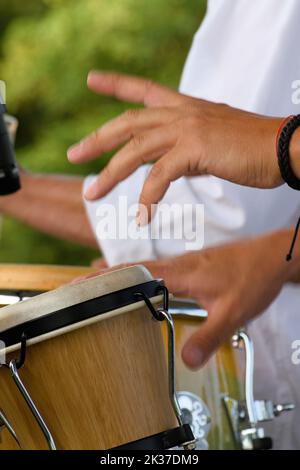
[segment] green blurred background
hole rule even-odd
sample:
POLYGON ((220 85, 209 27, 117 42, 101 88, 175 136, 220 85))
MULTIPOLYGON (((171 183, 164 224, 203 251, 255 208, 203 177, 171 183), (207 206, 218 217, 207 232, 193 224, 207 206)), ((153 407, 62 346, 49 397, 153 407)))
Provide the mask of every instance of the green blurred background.
MULTIPOLYGON (((92 94, 86 87, 86 76, 90 69, 102 69, 122 71, 148 77, 174 87, 178 86, 182 68, 194 34, 202 19, 206 4, 204 0, 27 0, 0 0, 0 79, 7 83, 7 100, 10 113, 16 115, 20 122, 17 141, 17 154, 20 164, 30 171, 87 175, 91 172, 99 170, 105 159, 100 159, 92 164, 79 166, 71 166, 66 159, 66 148, 109 119, 126 109, 128 105, 92 94)), ((4 218, 0 242, 0 262, 73 264, 78 265, 88 264, 100 254, 95 251, 48 237, 9 218, 4 218)))

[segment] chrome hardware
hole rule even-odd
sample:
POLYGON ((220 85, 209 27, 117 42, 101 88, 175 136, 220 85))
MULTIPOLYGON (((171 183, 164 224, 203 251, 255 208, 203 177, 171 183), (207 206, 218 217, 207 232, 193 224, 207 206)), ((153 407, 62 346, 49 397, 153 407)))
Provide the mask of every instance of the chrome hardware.
MULTIPOLYGON (((28 406, 30 410, 42 432, 48 444, 49 450, 56 450, 56 446, 54 440, 50 431, 26 388, 19 375, 18 370, 20 368, 24 365, 26 357, 26 335, 23 333, 21 337, 21 348, 19 358, 16 360, 11 360, 8 364, 6 363, 1 364, 2 366, 7 367, 10 371, 12 377, 18 389, 28 406)), ((5 422, 5 423, 7 427, 7 423, 5 422)))
POLYGON ((6 428, 10 434, 16 442, 20 448, 21 448, 19 440, 15 431, 13 427, 10 423, 8 419, 5 415, 2 409, 0 409, 0 444, 2 440, 2 430, 3 432, 6 428))
POLYGON ((224 396, 223 401, 231 428, 236 444, 237 448, 241 448, 243 450, 268 449, 272 447, 271 439, 265 437, 264 429, 255 425, 251 425, 247 416, 246 410, 246 406, 228 396, 224 396))
MULTIPOLYGON (((176 389, 176 379, 175 356, 175 334, 174 323, 171 315, 169 312, 169 294, 167 288, 163 286, 159 291, 164 294, 163 304, 163 308, 155 309, 150 300, 144 293, 137 293, 135 297, 143 299, 153 317, 157 321, 167 321, 168 343, 168 384, 170 401, 180 427, 184 424, 182 411, 179 404, 176 389)), ((194 450, 197 444, 195 439, 180 445, 185 450, 194 450)))
POLYGON ((14 381, 27 404, 30 410, 37 422, 40 428, 43 433, 48 444, 50 450, 56 450, 56 446, 53 438, 45 422, 33 401, 31 397, 21 379, 18 373, 17 365, 15 360, 11 360, 9 364, 10 371, 14 381))
POLYGON ((252 428, 242 429, 240 436, 241 444, 241 448, 244 450, 270 450, 272 447, 272 439, 265 437, 264 430, 263 428, 258 428, 254 427, 252 428))
MULTIPOLYGON (((176 382, 175 356, 175 334, 174 323, 171 315, 167 311, 163 310, 158 310, 158 314, 163 315, 167 321, 168 339, 168 364, 169 386, 169 395, 171 403, 179 424, 181 426, 184 424, 182 411, 179 404, 175 386, 176 382)), ((194 450, 196 447, 196 438, 195 440, 182 444, 183 450, 194 450)))
POLYGON ((226 395, 223 400, 236 441, 241 448, 247 450, 252 449, 271 448, 271 439, 265 437, 263 428, 259 427, 260 423, 272 420, 284 412, 290 411, 294 409, 294 405, 290 404, 274 405, 272 401, 268 400, 254 400, 254 388, 253 384, 254 372, 254 352, 253 343, 248 334, 243 329, 232 337, 232 344, 234 348, 243 348, 245 351, 245 359, 246 363, 245 370, 245 402, 238 401, 226 395))
POLYGON ((163 310, 159 310, 159 313, 163 315, 167 321, 168 337, 168 364, 169 386, 169 395, 173 409, 178 420, 179 426, 183 425, 182 415, 182 411, 180 408, 177 397, 175 385, 176 383, 175 358, 175 339, 174 324, 171 315, 167 312, 163 310))
POLYGON ((296 408, 294 404, 273 404, 273 402, 269 400, 256 400, 255 403, 257 421, 260 422, 272 421, 275 418, 281 415, 282 413, 292 411, 296 408))
POLYGON ((249 421, 251 425, 255 426, 258 422, 256 414, 256 410, 253 393, 254 391, 253 381, 254 375, 254 353, 253 342, 245 331, 241 330, 239 333, 232 338, 232 343, 233 347, 238 348, 241 342, 243 343, 245 352, 246 359, 245 380, 245 390, 246 410, 249 421))
POLYGON ((279 404, 273 405, 273 412, 275 417, 277 417, 286 412, 292 411, 295 409, 295 405, 291 403, 287 404, 279 404))
POLYGON ((26 300, 32 297, 33 296, 38 294, 39 293, 29 292, 16 292, 0 291, 0 306, 6 306, 15 304, 21 301, 26 300))
POLYGON ((254 403, 256 411, 256 415, 258 423, 259 422, 265 422, 271 420, 273 420, 275 416, 274 413, 274 406, 272 401, 262 400, 258 400, 254 402, 254 403))
POLYGON ((238 447, 244 450, 250 450, 260 448, 271 448, 271 440, 264 435, 264 429, 258 426, 259 421, 258 416, 262 416, 264 412, 263 408, 258 406, 254 399, 253 391, 254 391, 253 383, 254 373, 254 352, 253 343, 247 333, 243 329, 232 337, 232 344, 234 348, 240 348, 242 344, 245 354, 245 402, 240 402, 226 395, 223 400, 235 439, 238 447))
POLYGON ((173 298, 170 303, 168 311, 172 316, 176 316, 192 318, 207 318, 208 312, 197 305, 194 301, 187 299, 183 299, 173 298))

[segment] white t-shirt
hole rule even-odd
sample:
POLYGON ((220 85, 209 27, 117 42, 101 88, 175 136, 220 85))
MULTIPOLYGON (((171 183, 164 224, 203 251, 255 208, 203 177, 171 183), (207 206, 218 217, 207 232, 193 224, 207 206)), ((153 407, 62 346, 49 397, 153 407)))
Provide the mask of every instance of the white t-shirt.
MULTIPOLYGON (((210 0, 206 17, 195 36, 184 70, 180 88, 183 93, 213 101, 223 102, 236 107, 265 115, 282 116, 300 114, 300 0, 210 0)), ((204 203, 205 212, 205 246, 219 244, 227 241, 289 226, 294 223, 300 212, 300 195, 286 186, 266 191, 242 187, 213 177, 192 178, 183 178, 173 183, 165 197, 164 202, 204 203)), ((255 343, 256 360, 255 373, 255 396, 260 399, 273 399, 275 403, 294 402, 299 409, 278 418, 270 425, 269 434, 274 438, 275 448, 300 448, 300 367, 292 364, 292 342, 300 339, 300 287, 286 286, 280 295, 264 315, 252 323, 250 330, 255 343)), ((99 239, 101 248, 110 265, 153 258, 170 256, 182 253, 185 249, 184 241, 176 240, 125 240, 99 239)), ((113 203, 116 207, 119 195, 127 195, 131 204, 137 202, 140 190, 148 170, 145 166, 115 188, 111 193, 101 200, 100 204, 113 203)), ((96 229, 98 218, 96 212, 100 202, 86 204, 92 226, 96 229)), ((85 186, 89 185, 92 176, 85 181, 85 186)))

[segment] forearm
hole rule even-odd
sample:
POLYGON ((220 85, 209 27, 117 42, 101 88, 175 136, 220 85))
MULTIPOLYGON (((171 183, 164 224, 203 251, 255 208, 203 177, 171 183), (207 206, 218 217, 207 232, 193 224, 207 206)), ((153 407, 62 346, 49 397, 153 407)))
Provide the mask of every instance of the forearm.
POLYGON ((22 190, 13 195, 0 198, 0 212, 13 217, 43 232, 59 238, 92 247, 98 247, 97 243, 89 223, 82 200, 82 190, 83 178, 74 176, 48 175, 27 173, 23 172, 21 177, 22 183, 22 190))
POLYGON ((291 283, 300 283, 300 239, 298 238, 295 245, 292 260, 288 262, 286 260, 286 256, 289 250, 294 234, 295 227, 291 227, 291 228, 279 231, 270 235, 269 245, 270 249, 270 263, 275 263, 272 267, 282 279, 282 284, 291 283))

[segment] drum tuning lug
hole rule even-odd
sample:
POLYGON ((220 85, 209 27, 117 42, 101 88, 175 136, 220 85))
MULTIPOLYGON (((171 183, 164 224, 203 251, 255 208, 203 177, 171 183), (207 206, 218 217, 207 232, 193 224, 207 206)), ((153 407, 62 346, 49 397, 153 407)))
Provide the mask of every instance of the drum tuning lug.
POLYGON ((233 399, 228 396, 224 396, 223 400, 233 435, 235 439, 237 449, 246 450, 256 450, 263 449, 267 450, 272 448, 272 440, 264 435, 264 429, 255 425, 250 423, 248 418, 246 406, 245 404, 233 399))

